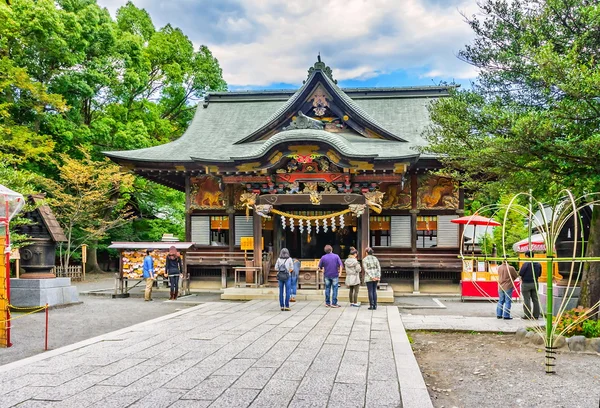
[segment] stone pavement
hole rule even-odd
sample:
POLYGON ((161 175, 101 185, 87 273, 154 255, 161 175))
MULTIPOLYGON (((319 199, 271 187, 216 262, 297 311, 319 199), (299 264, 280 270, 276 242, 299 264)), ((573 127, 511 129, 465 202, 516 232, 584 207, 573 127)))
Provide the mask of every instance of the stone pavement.
POLYGON ((406 313, 402 313, 402 321, 406 330, 421 330, 444 331, 462 331, 515 333, 519 328, 544 324, 544 320, 531 321, 515 317, 511 320, 498 319, 495 317, 487 317, 452 315, 419 315, 406 313))
POLYGON ((405 407, 432 408, 426 387, 408 341, 397 306, 381 307, 376 311, 347 307, 336 309, 325 308, 321 302, 300 302, 293 304, 291 312, 281 312, 274 301, 253 301, 244 303, 207 303, 117 331, 0 367, 0 407, 161 407, 405 407))

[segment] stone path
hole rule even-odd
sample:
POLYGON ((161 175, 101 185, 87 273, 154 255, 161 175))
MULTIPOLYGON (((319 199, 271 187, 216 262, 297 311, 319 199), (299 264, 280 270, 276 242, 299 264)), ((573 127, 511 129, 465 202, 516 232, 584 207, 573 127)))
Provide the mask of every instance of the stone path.
POLYGON ((336 309, 325 308, 321 302, 300 302, 293 304, 292 312, 281 312, 274 301, 252 301, 245 303, 208 303, 0 367, 0 407, 88 407, 320 407, 432 407, 429 396, 406 335, 397 307, 381 307, 376 311, 347 307, 336 309))
POLYGON ((536 325, 544 325, 544 320, 530 321, 516 317, 511 320, 498 319, 495 317, 481 317, 454 315, 419 315, 402 313, 402 320, 406 330, 425 330, 458 331, 492 332, 515 333, 520 328, 536 325))

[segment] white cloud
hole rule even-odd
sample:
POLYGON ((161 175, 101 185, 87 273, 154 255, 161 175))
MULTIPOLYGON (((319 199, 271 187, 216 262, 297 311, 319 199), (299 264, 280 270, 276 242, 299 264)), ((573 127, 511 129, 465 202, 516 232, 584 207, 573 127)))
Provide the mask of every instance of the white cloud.
MULTIPOLYGON (((227 83, 237 86, 264 86, 280 82, 298 84, 306 77, 306 70, 314 61, 319 50, 325 62, 332 67, 336 79, 364 79, 399 70, 419 71, 421 77, 468 79, 477 75, 474 69, 456 58, 456 53, 474 37, 459 11, 472 15, 477 9, 475 0, 434 1, 430 0, 307 0, 296 2, 281 0, 177 1, 135 0, 136 5, 147 9, 157 25, 162 26, 168 22, 183 29, 196 45, 206 44, 220 61, 227 83), (206 14, 212 16, 210 20, 195 21, 206 14)), ((99 0, 99 4, 108 7, 112 14, 124 0, 99 0)))

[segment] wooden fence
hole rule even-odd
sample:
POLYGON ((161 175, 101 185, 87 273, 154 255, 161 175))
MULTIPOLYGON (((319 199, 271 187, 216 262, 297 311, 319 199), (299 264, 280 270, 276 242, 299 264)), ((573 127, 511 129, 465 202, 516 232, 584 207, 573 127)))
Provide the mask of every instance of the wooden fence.
POLYGON ((57 277, 66 277, 71 278, 72 281, 83 281, 83 275, 82 266, 69 266, 68 267, 58 266, 55 267, 55 273, 57 277))

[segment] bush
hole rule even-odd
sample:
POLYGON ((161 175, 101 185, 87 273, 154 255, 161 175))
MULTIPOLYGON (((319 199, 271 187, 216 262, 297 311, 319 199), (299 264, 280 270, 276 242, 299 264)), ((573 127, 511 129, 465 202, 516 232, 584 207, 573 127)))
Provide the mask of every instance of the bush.
MULTIPOLYGON (((557 334, 560 333, 577 320, 589 310, 580 306, 576 308, 568 311, 563 314, 558 322, 556 322, 556 317, 553 318, 553 324, 555 324, 557 334)), ((587 321, 580 321, 571 327, 563 334, 565 337, 569 337, 577 335, 584 335, 584 324, 587 321)))
POLYGON ((593 320, 587 320, 583 322, 583 335, 589 338, 600 337, 600 319, 599 321, 593 320))

